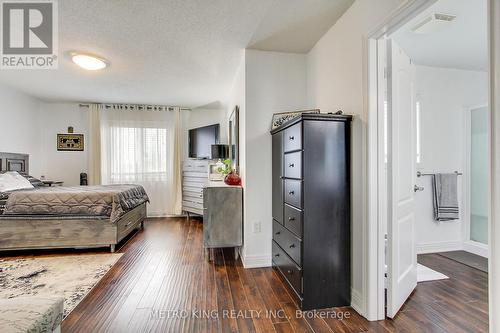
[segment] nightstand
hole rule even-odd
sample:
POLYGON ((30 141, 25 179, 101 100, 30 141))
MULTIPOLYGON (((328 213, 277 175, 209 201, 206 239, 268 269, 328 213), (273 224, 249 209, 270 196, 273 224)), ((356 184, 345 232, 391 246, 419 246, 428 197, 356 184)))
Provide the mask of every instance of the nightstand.
POLYGON ((44 185, 45 186, 49 187, 56 186, 62 186, 64 182, 62 181, 43 180, 41 180, 41 181, 44 185))

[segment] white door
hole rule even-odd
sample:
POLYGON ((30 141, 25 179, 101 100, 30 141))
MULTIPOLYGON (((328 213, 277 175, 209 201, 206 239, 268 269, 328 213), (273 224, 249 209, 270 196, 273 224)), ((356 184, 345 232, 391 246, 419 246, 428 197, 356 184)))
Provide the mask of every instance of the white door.
POLYGON ((388 180, 388 228, 387 269, 387 316, 391 318, 395 316, 417 285, 417 262, 415 238, 415 190, 416 162, 415 93, 415 68, 410 59, 398 46, 394 41, 388 40, 387 47, 388 68, 387 72, 388 96, 388 162, 389 167, 388 180))

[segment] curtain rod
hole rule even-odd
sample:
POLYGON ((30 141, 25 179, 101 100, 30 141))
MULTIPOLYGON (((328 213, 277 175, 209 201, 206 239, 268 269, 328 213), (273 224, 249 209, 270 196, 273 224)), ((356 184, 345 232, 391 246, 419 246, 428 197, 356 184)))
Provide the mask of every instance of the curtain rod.
MULTIPOLYGON (((101 105, 106 109, 119 107, 120 108, 129 109, 134 109, 136 108, 140 110, 145 109, 149 110, 158 109, 168 110, 175 107, 170 106, 158 105, 136 104, 114 103, 97 103, 95 104, 101 105)), ((90 107, 90 103, 79 103, 79 106, 82 107, 88 108, 90 107)), ((192 109, 188 108, 184 108, 180 107, 178 108, 182 111, 189 111, 192 109)))

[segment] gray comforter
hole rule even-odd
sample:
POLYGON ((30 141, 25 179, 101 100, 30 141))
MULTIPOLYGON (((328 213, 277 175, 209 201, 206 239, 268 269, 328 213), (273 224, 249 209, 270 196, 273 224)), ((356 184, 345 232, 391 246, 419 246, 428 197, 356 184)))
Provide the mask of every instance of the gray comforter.
POLYGON ((58 187, 48 187, 31 190, 23 190, 11 192, 8 198, 5 206, 4 215, 58 215, 65 216, 69 215, 88 216, 109 216, 112 223, 117 221, 123 214, 141 204, 150 201, 143 187, 138 185, 102 185, 100 186, 58 187))

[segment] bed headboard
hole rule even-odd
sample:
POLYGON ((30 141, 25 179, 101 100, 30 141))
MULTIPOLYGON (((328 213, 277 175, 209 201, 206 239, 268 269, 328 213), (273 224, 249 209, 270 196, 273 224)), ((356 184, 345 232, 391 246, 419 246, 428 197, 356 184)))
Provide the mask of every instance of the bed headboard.
POLYGON ((23 172, 29 174, 29 155, 27 154, 10 153, 0 152, 0 171, 14 171, 23 172))

